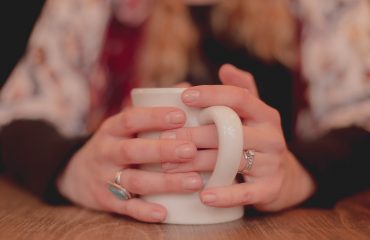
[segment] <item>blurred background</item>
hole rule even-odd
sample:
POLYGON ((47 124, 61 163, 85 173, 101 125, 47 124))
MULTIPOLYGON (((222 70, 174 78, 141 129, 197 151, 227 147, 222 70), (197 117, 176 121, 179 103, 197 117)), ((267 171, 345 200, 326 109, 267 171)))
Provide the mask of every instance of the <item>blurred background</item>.
POLYGON ((0 6, 0 20, 1 24, 0 45, 1 50, 0 51, 0 87, 2 87, 7 78, 24 52, 30 34, 45 1, 46 0, 12 0, 10 1, 1 1, 0 6))

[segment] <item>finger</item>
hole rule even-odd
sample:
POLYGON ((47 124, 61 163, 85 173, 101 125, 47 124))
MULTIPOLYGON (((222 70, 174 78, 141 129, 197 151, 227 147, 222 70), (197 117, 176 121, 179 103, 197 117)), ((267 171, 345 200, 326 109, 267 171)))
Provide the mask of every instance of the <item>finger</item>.
POLYGON ((130 108, 126 110, 107 119, 102 126, 102 130, 114 136, 130 136, 139 132, 171 129, 181 127, 185 122, 186 118, 184 113, 180 110, 176 108, 172 107, 165 107, 161 108, 157 107, 150 108, 146 108, 130 108))
POLYGON ((264 190, 260 188, 260 184, 256 183, 241 183, 225 187, 214 188, 206 189, 200 193, 200 197, 202 202, 207 205, 217 207, 231 207, 247 205, 251 205, 260 202, 260 192, 264 190))
MULTIPOLYGON (((274 128, 270 126, 263 125, 261 126, 243 126, 244 145, 244 149, 253 149, 260 152, 274 152, 279 151, 285 147, 285 141, 282 134, 274 128)), ((218 148, 218 141, 217 130, 214 125, 208 125, 199 127, 183 128, 175 129, 162 132, 160 138, 163 139, 172 139, 189 141, 195 144, 198 149, 218 148)))
POLYGON ((163 163, 162 166, 162 170, 168 173, 192 172, 211 171, 214 169, 217 158, 217 155, 218 151, 216 150, 202 150, 198 151, 197 156, 194 160, 186 163, 163 163))
MULTIPOLYGON (((217 150, 202 150, 198 152, 197 157, 193 160, 189 162, 183 163, 166 163, 162 164, 162 169, 166 172, 170 173, 191 172, 204 172, 211 171, 214 169, 217 159, 217 150)), ((247 175, 257 177, 270 175, 277 171, 279 167, 279 162, 275 159, 274 155, 257 152, 256 151, 252 167, 247 173, 247 175)), ((246 158, 242 157, 240 161, 239 170, 240 171, 244 170, 247 164, 246 158)))
POLYGON ((179 88, 187 88, 192 86, 190 83, 186 82, 182 82, 175 84, 174 87, 179 88))
POLYGON ((134 198, 124 201, 117 199, 113 196, 109 198, 109 199, 106 205, 108 209, 105 210, 122 215, 125 215, 131 217, 140 221, 149 222, 159 222, 163 221, 166 217, 167 211, 163 206, 154 203, 150 203, 138 198, 134 198))
POLYGON ((137 194, 143 195, 165 193, 172 193, 170 192, 182 193, 198 191, 203 187, 202 177, 197 173, 193 172, 183 173, 171 173, 151 172, 138 169, 125 169, 122 173, 120 178, 121 184, 125 188, 130 192, 137 194))
POLYGON ((248 89, 250 93, 257 97, 258 97, 258 93, 255 81, 253 75, 248 72, 242 70, 237 68, 230 64, 226 64, 222 65, 219 71, 219 76, 221 80, 224 85, 230 85, 248 89))
POLYGON ((216 85, 205 85, 201 86, 197 86, 189 88, 183 92, 182 97, 183 102, 188 105, 194 107, 206 107, 218 105, 228 106, 236 111, 240 117, 259 122, 279 122, 280 120, 278 112, 261 100, 251 94, 248 90, 234 86, 216 85))
POLYGON ((138 198, 134 198, 127 200, 122 200, 117 198, 113 193, 109 191, 108 185, 105 183, 99 182, 90 187, 92 195, 86 196, 86 202, 94 200, 95 201, 90 203, 89 208, 95 209, 97 210, 110 212, 131 217, 141 221, 150 222, 160 222, 164 220, 166 216, 167 212, 165 208, 158 204, 146 202, 138 198))
POLYGON ((101 161, 110 161, 117 165, 139 164, 150 163, 175 162, 183 162, 191 160, 195 157, 197 150, 196 146, 191 142, 185 140, 149 139, 133 138, 135 139, 110 139, 109 142, 104 142, 104 147, 101 147, 102 157, 101 161))

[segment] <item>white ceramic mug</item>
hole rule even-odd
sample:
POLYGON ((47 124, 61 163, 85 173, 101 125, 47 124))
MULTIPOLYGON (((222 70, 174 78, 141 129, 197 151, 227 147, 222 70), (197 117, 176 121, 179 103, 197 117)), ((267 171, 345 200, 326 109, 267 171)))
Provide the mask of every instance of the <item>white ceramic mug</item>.
MULTIPOLYGON (((215 123, 218 133, 219 144, 217 161, 213 172, 202 172, 201 174, 205 183, 205 188, 227 186, 236 183, 235 179, 242 155, 243 145, 242 123, 238 115, 231 109, 224 106, 214 106, 206 108, 195 108, 186 106, 181 99, 181 95, 185 88, 136 88, 131 91, 131 97, 134 106, 143 107, 177 107, 185 112, 187 121, 184 127, 192 127, 215 123)), ((194 193, 168 193, 162 194, 141 196, 144 200, 160 204, 167 209, 167 216, 164 222, 174 224, 206 224, 226 222, 235 220, 241 218, 244 212, 243 207, 219 208, 208 206, 201 202, 199 196, 199 192, 194 193)), ((160 164, 145 164, 141 168, 152 171, 162 171, 160 164)), ((140 138, 158 138, 161 132, 146 132, 139 134, 140 138)))

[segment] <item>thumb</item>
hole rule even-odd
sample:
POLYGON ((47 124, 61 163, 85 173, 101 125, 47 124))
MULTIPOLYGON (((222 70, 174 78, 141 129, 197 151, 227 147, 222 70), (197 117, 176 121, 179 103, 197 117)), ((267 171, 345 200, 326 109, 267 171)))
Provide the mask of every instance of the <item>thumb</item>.
POLYGON ((219 77, 223 84, 226 85, 230 85, 248 89, 250 93, 251 93, 255 96, 258 97, 258 93, 256 84, 254 78, 250 73, 237 68, 234 66, 230 64, 224 64, 220 67, 219 72, 219 77))

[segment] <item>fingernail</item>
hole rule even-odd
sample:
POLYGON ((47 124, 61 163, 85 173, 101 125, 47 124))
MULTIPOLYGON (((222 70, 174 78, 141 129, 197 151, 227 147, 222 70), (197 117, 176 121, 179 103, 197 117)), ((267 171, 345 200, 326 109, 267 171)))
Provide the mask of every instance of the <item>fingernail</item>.
POLYGON ((163 212, 155 210, 155 211, 152 212, 151 215, 153 219, 158 220, 164 220, 165 214, 163 212))
POLYGON ((182 112, 176 111, 175 112, 171 112, 166 115, 165 118, 165 119, 167 123, 176 124, 184 123, 185 121, 185 116, 182 112))
POLYGON ((202 186, 202 181, 200 177, 198 176, 188 176, 183 179, 183 188, 187 190, 197 190, 201 188, 202 186))
POLYGON ((202 194, 201 197, 202 202, 207 203, 211 203, 216 201, 217 200, 217 196, 215 194, 211 193, 205 193, 207 194, 202 194))
POLYGON ((200 96, 200 92, 198 91, 192 90, 188 90, 183 93, 182 98, 185 103, 190 103, 196 101, 199 97, 200 96))
POLYGON ((166 163, 162 164, 162 169, 165 170, 172 170, 176 168, 181 164, 178 163, 166 163))
POLYGON ((195 151, 196 151, 193 145, 189 144, 184 144, 177 147, 176 152, 176 156, 179 158, 184 158, 186 159, 191 158, 195 155, 195 151))
POLYGON ((160 136, 161 139, 176 139, 176 133, 173 131, 165 131, 167 132, 163 132, 160 136))

